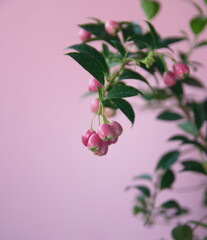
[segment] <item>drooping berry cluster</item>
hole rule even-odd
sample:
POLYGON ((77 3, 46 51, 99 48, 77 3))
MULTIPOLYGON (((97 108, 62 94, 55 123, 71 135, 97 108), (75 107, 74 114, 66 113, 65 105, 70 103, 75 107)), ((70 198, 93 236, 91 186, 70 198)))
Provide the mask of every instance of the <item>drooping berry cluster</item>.
POLYGON ((165 84, 170 87, 175 85, 176 84, 178 79, 182 79, 188 76, 190 71, 188 66, 184 63, 183 62, 179 62, 173 65, 173 71, 168 71, 163 74, 163 79, 165 84))
POLYGON ((93 155, 101 156, 106 155, 106 154, 108 151, 108 146, 112 144, 114 144, 118 141, 118 137, 122 134, 123 129, 121 125, 117 122, 116 121, 112 121, 110 124, 104 123, 99 126, 98 132, 94 132, 96 131, 90 129, 83 133, 82 137, 82 141, 84 145, 85 146, 95 154, 93 155))

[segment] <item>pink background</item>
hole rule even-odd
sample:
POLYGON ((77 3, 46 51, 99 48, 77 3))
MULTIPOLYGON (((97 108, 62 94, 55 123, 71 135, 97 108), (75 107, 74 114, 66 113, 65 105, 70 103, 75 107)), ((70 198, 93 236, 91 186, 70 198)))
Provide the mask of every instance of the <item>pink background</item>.
MULTIPOLYGON (((124 187, 132 183, 131 179, 134 175, 145 172, 152 172, 157 160, 164 151, 171 149, 177 145, 166 143, 166 139, 178 129, 171 124, 154 121, 155 112, 137 110, 136 124, 132 130, 129 121, 119 113, 117 117, 124 127, 124 132, 118 144, 111 147, 108 155, 101 158, 95 157, 83 147, 80 141, 80 137, 83 131, 88 128, 92 115, 89 109, 91 98, 82 101, 79 96, 86 91, 88 79, 91 76, 69 57, 63 56, 64 48, 80 41, 77 35, 78 29, 77 24, 86 22, 89 15, 105 20, 135 20, 143 24, 144 16, 139 7, 137 0, 130 1, 64 0, 0 0, 0 9, 0 142, 0 240, 124 240, 128 239, 132 240, 143 239, 151 240, 170 239, 169 228, 161 223, 150 229, 144 228, 142 222, 133 216, 131 211, 135 192, 125 192, 124 187)), ((188 20, 196 11, 192 6, 184 1, 178 0, 163 1, 163 11, 153 22, 164 36, 178 34, 180 29, 188 27, 188 20)), ((182 201, 182 205, 193 206, 193 213, 189 217, 199 219, 202 213, 201 204, 201 191, 190 193, 169 193, 165 190, 158 201, 169 196, 175 196, 182 201)), ((200 178, 186 174, 178 177, 176 186, 180 187, 197 183, 200 178)), ((206 64, 206 48, 198 51, 195 57, 206 64)), ((206 69, 202 68, 199 72, 200 76, 204 78, 206 69)), ((134 99, 135 107, 138 100, 134 99)), ((202 4, 202 0, 197 1, 202 4)))

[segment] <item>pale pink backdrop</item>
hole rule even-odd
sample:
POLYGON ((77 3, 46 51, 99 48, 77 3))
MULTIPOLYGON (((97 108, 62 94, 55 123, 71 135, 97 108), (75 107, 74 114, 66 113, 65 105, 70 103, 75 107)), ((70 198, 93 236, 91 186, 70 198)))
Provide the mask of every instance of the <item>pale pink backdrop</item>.
MULTIPOLYGON (((155 228, 145 229, 141 221, 133 216, 131 210, 135 192, 125 192, 124 187, 132 182, 132 176, 145 172, 152 172, 156 161, 165 150, 172 149, 175 145, 166 143, 166 139, 177 130, 171 124, 154 121, 155 112, 137 111, 136 124, 132 130, 127 119, 120 114, 116 118, 124 125, 124 132, 118 144, 114 145, 107 156, 101 158, 95 157, 83 147, 80 141, 80 137, 83 131, 88 128, 92 115, 89 109, 91 98, 82 101, 79 96, 85 92, 90 75, 71 59, 63 55, 65 47, 79 42, 77 35, 78 29, 77 24, 87 21, 86 17, 94 16, 104 20, 135 20, 144 25, 144 16, 139 8, 138 0, 129 1, 65 0, 0 0, 0 7, 0 185, 0 240, 7 240, 146 240, 152 240, 171 239, 169 232, 169 227, 159 224, 155 228)), ((177 0, 163 1, 163 12, 153 21, 163 35, 177 35, 180 29, 188 27, 188 20, 191 15, 196 12, 192 6, 185 1, 177 0)), ((181 200, 183 205, 194 206, 191 217, 200 218, 202 212, 201 207, 201 192, 197 191, 193 193, 170 193, 166 191, 161 196, 162 200, 167 196, 176 197, 181 200)), ((178 187, 195 184, 199 179, 186 173, 187 180, 180 176, 178 180, 178 187)), ((196 55, 196 59, 200 59, 206 64, 206 49, 200 49, 196 55)), ((198 74, 202 77, 206 76, 206 68, 202 68, 198 74)), ((197 1, 202 4, 202 0, 197 1)))

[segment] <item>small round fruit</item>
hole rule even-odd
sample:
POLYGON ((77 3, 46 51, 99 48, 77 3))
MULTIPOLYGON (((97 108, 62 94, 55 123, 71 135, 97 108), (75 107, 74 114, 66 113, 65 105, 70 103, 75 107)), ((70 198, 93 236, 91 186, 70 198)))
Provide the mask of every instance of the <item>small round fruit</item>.
POLYGON ((110 20, 106 22, 105 23, 105 29, 107 33, 111 35, 115 35, 118 31, 119 29, 119 25, 116 21, 110 20))
POLYGON ((96 132, 92 130, 92 132, 90 129, 88 130, 87 131, 83 133, 82 138, 82 142, 84 146, 87 146, 88 142, 89 139, 91 135, 95 133, 96 132))
POLYGON ((108 150, 108 145, 106 141, 102 141, 101 143, 98 151, 94 152, 94 155, 101 156, 103 156, 107 154, 108 150))
POLYGON ((94 113, 98 113, 100 101, 97 99, 93 99, 91 103, 91 111, 94 113))
POLYGON ((81 41, 85 41, 89 39, 90 39, 91 35, 89 32, 83 29, 80 29, 78 33, 78 35, 81 41))
POLYGON ((108 107, 105 107, 104 109, 104 113, 106 116, 106 117, 110 118, 115 116, 116 114, 116 110, 108 107))
POLYGON ((106 141, 114 139, 116 136, 115 132, 111 126, 108 124, 104 123, 100 125, 98 130, 98 134, 100 138, 104 141, 106 141))
POLYGON ((92 77, 89 81, 88 86, 88 90, 92 92, 97 92, 98 91, 97 88, 98 86, 101 90, 102 89, 102 85, 100 83, 96 78, 92 77))
POLYGON ((100 145, 102 141, 99 137, 100 136, 96 133, 94 133, 89 137, 87 145, 88 149, 92 151, 93 152, 97 152, 99 150, 100 146, 100 145))
POLYGON ((111 140, 107 141, 108 145, 114 144, 118 141, 118 137, 115 138, 111 140))
POLYGON ((190 71, 189 67, 184 63, 183 62, 179 62, 175 64, 174 63, 173 69, 174 73, 177 78, 182 79, 188 76, 190 71))
POLYGON ((175 85, 177 81, 175 74, 171 71, 167 71, 169 72, 165 72, 163 75, 163 79, 165 84, 170 87, 175 85))
POLYGON ((111 124, 110 124, 113 129, 115 133, 116 137, 118 137, 122 134, 123 130, 122 126, 117 122, 116 121, 112 121, 111 124))

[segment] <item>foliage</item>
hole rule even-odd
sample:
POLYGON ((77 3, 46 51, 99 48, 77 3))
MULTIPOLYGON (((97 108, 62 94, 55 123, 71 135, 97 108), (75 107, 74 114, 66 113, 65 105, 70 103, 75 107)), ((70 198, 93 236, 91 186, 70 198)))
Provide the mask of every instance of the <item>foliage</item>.
MULTIPOLYGON (((140 97, 144 100, 146 107, 160 109, 156 119, 170 123, 171 122, 177 124, 178 132, 176 135, 169 137, 170 142, 174 141, 178 143, 177 148, 164 153, 157 162, 154 174, 141 174, 133 178, 138 184, 129 186, 125 189, 135 189, 137 192, 135 203, 133 210, 133 214, 142 216, 146 225, 151 225, 156 223, 156 218, 161 217, 165 220, 170 220, 182 216, 190 211, 175 199, 168 199, 158 206, 156 200, 159 194, 167 189, 172 191, 175 180, 184 172, 195 173, 206 179, 207 173, 207 134, 203 132, 207 127, 207 100, 198 101, 187 96, 186 92, 189 88, 204 89, 203 83, 191 73, 176 78, 176 83, 172 86, 163 81, 163 73, 170 71, 169 62, 175 65, 179 62, 183 62, 186 66, 190 66, 190 72, 197 68, 197 64, 191 59, 192 53, 199 48, 207 46, 207 39, 200 39, 202 33, 207 27, 207 17, 202 9, 197 2, 188 0, 195 7, 196 13, 189 21, 189 25, 193 35, 193 41, 188 35, 182 36, 162 37, 150 20, 156 16, 161 8, 161 4, 157 1, 151 0, 139 0, 147 19, 144 30, 137 22, 118 22, 119 28, 115 34, 111 34, 107 32, 104 22, 98 19, 94 19, 94 22, 78 25, 83 29, 89 32, 93 36, 80 44, 78 44, 68 47, 68 49, 76 50, 65 54, 71 57, 100 82, 103 87, 98 89, 98 95, 97 97, 100 102, 100 110, 107 106, 113 109, 119 109, 129 120, 133 125, 135 121, 135 113, 133 105, 125 98, 140 97), (200 153, 200 159, 184 159, 180 157, 185 153, 183 147, 187 146, 200 153), (171 51, 173 45, 181 41, 185 41, 190 44, 187 52, 181 51, 176 54, 171 51), (101 40, 103 49, 99 50, 88 44, 101 40), (140 83, 139 88, 128 85, 128 79, 132 79, 140 83), (175 165, 179 166, 180 171, 176 171, 175 165), (145 73, 151 77, 146 77, 145 73), (142 184, 143 180, 146 184, 142 184), (163 49, 166 51, 159 51, 163 49)), ((198 221, 192 220, 180 224, 172 229, 172 238, 176 240, 190 240, 194 238, 197 227, 207 228, 205 221, 207 216, 198 221)), ((99 116, 99 125, 101 116, 104 122, 109 122, 103 111, 100 111, 93 116, 99 116)), ((203 203, 206 205, 207 199, 206 191, 207 187, 205 182, 202 186, 205 191, 203 203)), ((207 5, 207 0, 203 3, 207 5)))

